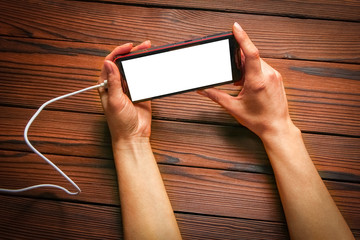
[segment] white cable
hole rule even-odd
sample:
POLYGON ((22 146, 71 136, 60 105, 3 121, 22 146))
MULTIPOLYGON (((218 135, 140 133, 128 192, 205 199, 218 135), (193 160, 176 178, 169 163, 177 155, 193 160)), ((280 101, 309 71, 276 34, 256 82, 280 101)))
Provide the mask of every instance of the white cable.
POLYGON ((76 192, 72 192, 65 188, 58 185, 50 184, 43 184, 35 185, 19 189, 6 189, 0 188, 0 192, 15 193, 23 192, 37 188, 46 187, 56 188, 64 191, 68 194, 72 195, 76 195, 80 193, 81 191, 77 184, 70 179, 65 173, 52 162, 42 154, 34 147, 33 146, 28 139, 28 131, 31 125, 35 119, 45 107, 49 104, 61 99, 80 93, 93 89, 99 88, 102 87, 107 87, 107 81, 106 79, 103 83, 92 86, 84 89, 67 94, 57 97, 46 102, 42 105, 32 117, 27 124, 24 131, 24 138, 26 143, 30 148, 30 149, 41 157, 57 171, 69 182, 78 190, 76 192))

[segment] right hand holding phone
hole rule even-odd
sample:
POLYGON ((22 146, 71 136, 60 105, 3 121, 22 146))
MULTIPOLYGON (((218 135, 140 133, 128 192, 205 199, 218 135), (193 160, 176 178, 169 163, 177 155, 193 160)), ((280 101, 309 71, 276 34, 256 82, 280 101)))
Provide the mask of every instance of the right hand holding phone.
POLYGON ((262 139, 283 133, 284 131, 288 131, 290 127, 294 127, 289 115, 287 101, 282 79, 281 74, 260 58, 258 50, 238 23, 233 24, 233 33, 240 47, 239 54, 243 59, 239 59, 241 63, 242 71, 244 75, 240 85, 244 85, 238 96, 233 97, 215 88, 197 91, 198 93, 211 99, 223 107, 241 124, 248 128, 256 134, 262 139))

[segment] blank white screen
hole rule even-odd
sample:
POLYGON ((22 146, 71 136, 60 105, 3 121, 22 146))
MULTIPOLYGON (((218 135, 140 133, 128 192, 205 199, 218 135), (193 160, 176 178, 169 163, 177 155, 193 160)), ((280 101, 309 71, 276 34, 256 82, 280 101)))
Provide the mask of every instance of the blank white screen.
POLYGON ((122 63, 132 101, 137 101, 160 96, 172 93, 198 88, 232 80, 231 61, 230 55, 229 40, 226 39, 218 41, 157 54, 122 61, 122 63))

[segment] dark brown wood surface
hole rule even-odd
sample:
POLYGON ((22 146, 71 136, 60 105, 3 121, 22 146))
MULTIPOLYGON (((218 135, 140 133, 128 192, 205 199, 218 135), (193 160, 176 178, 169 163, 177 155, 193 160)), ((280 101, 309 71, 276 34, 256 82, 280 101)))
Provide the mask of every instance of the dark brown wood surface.
MULTIPOLYGON (((14 188, 43 183, 59 184, 71 188, 65 180, 31 151, 24 143, 23 132, 26 123, 41 104, 54 97, 92 85, 97 81, 103 59, 117 45, 128 42, 138 43, 149 38, 157 46, 229 30, 234 21, 238 21, 245 29, 258 47, 263 58, 283 75, 291 116, 300 129, 311 157, 330 192, 356 237, 360 237, 360 34, 359 2, 354 1, 277 1, 270 3, 266 1, 169 1, 115 0, 105 1, 25 0, 21 1, 0 1, 0 36, 0 188, 14 188)), ((219 106, 193 92, 153 100, 152 146, 184 239, 288 239, 286 224, 272 171, 262 144, 258 137, 240 125, 219 106)), ((54 189, 40 189, 16 195, 0 194, 0 221, 1 239, 122 239, 121 213, 109 134, 97 92, 91 91, 50 105, 35 121, 29 132, 30 140, 76 182, 83 191, 79 196, 69 196, 54 189)), ((231 94, 237 94, 240 88, 230 85, 218 87, 231 94)))
POLYGON ((263 15, 275 15, 303 18, 307 18, 339 20, 359 21, 360 3, 357 1, 334 1, 318 0, 296 1, 289 0, 277 1, 270 1, 264 0, 250 1, 240 0, 236 1, 230 0, 209 1, 205 0, 194 0, 190 1, 186 0, 167 0, 166 2, 159 0, 114 0, 114 2, 134 4, 148 6, 153 6, 151 5, 166 7, 197 9, 202 9, 227 12, 249 13, 263 15))

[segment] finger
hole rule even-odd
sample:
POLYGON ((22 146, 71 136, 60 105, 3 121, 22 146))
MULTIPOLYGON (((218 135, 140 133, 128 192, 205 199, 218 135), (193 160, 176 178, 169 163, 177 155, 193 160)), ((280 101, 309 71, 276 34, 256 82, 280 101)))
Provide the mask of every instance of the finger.
POLYGON ((234 23, 233 28, 233 32, 236 39, 242 50, 245 57, 245 70, 249 73, 255 72, 256 73, 261 71, 261 64, 260 59, 259 52, 255 45, 252 42, 245 31, 244 31, 238 23, 234 23))
MULTIPOLYGON (((105 68, 105 65, 103 64, 99 78, 98 83, 99 84, 103 83, 105 79, 106 81, 107 79, 107 72, 105 68)), ((105 88, 101 87, 97 89, 99 90, 98 91, 101 99, 105 96, 106 90, 105 88)))
POLYGON ((242 75, 242 76, 238 81, 234 82, 234 85, 237 86, 244 86, 245 78, 243 76, 245 75, 242 75))
POLYGON ((226 109, 229 109, 231 106, 234 99, 233 98, 233 97, 226 93, 222 92, 222 91, 215 88, 210 88, 212 89, 198 90, 197 93, 199 93, 199 94, 209 98, 220 105, 226 109))
POLYGON ((130 52, 132 52, 140 50, 146 49, 151 47, 151 42, 152 41, 148 40, 146 41, 145 41, 138 45, 132 48, 130 52))
POLYGON ((120 74, 118 69, 113 61, 105 60, 104 64, 104 68, 106 73, 106 78, 108 81, 108 92, 109 98, 114 97, 118 97, 122 95, 123 93, 122 87, 121 85, 120 74))
POLYGON ((238 54, 240 55, 239 59, 237 63, 237 68, 241 70, 241 75, 240 79, 239 79, 233 84, 236 86, 242 86, 244 85, 245 75, 245 57, 242 50, 240 49, 239 48, 239 52, 238 54))
POLYGON ((128 53, 130 52, 133 46, 133 44, 132 43, 128 43, 123 45, 122 45, 115 48, 110 54, 106 56, 105 60, 109 60, 112 61, 115 57, 115 56, 128 53))

